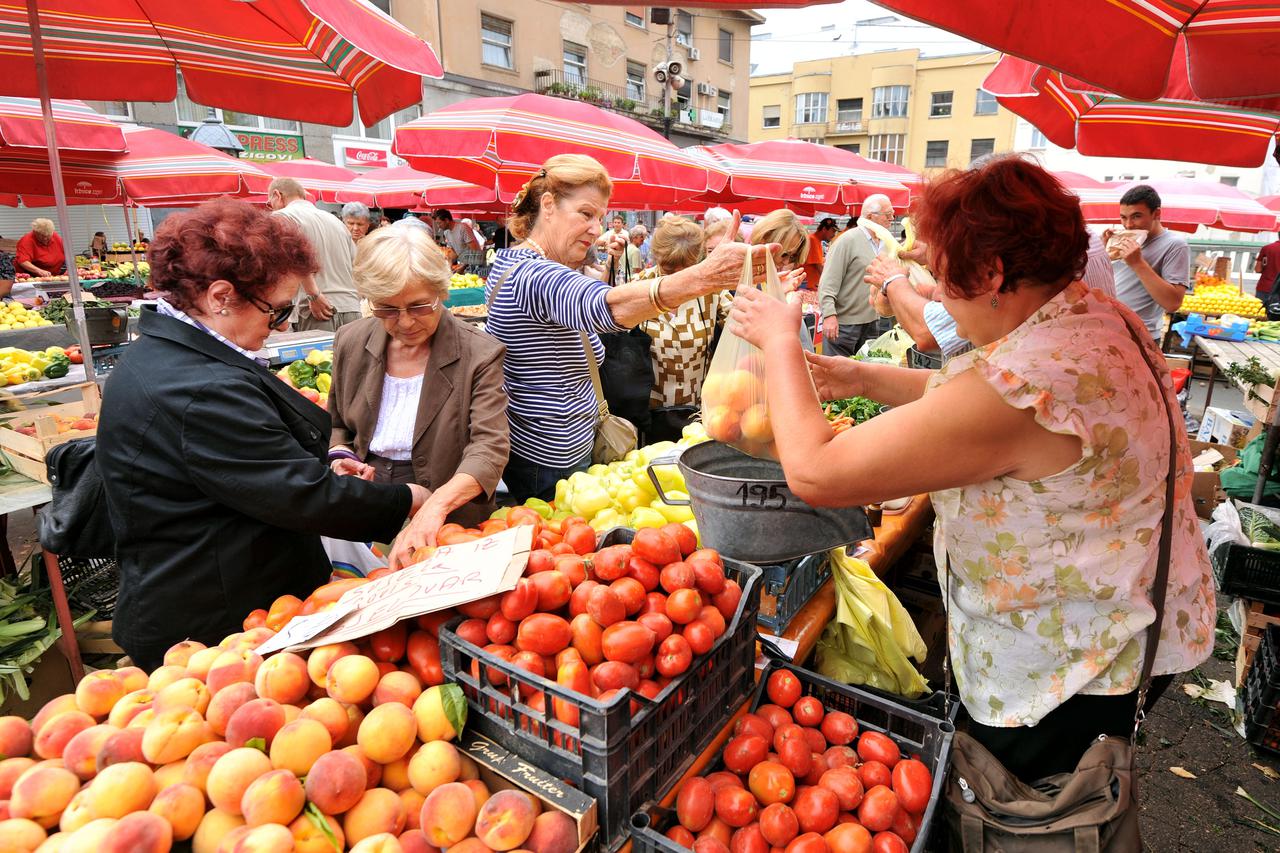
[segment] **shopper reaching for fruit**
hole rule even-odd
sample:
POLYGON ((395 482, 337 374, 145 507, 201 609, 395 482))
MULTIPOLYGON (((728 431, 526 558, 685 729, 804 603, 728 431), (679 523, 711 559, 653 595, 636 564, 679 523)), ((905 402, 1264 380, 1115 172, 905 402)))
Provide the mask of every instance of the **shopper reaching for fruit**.
MULTIPOLYGON (((503 477, 514 503, 533 497, 551 499, 557 482, 589 466, 598 412, 583 335, 599 364, 605 354, 599 333, 625 331, 693 299, 736 286, 748 252, 753 252, 757 275, 764 276, 764 254, 779 250, 774 244, 752 248, 740 243, 724 242, 702 261, 676 273, 646 281, 611 286, 580 272, 601 234, 601 219, 608 207, 613 184, 600 163, 584 155, 560 155, 549 159, 516 196, 507 225, 520 244, 498 253, 488 280, 490 308, 487 331, 508 347, 503 370, 509 401, 512 453, 503 477)), ((740 218, 735 216, 732 233, 736 233, 740 218)))
POLYGON ((340 329, 335 341, 330 408, 333 425, 329 458, 334 471, 384 483, 417 483, 429 490, 432 496, 397 542, 392 559, 434 542, 437 530, 447 521, 467 527, 477 526, 494 512, 493 497, 507 459, 509 435, 502 379, 502 345, 442 307, 449 291, 450 271, 445 255, 424 230, 397 228, 375 231, 361 241, 353 271, 358 292, 371 306, 372 315, 340 329))
POLYGON ((406 518, 427 502, 427 491, 419 485, 385 485, 337 475, 324 462, 329 443, 329 415, 280 380, 257 355, 270 331, 286 323, 301 279, 315 272, 315 255, 295 224, 241 201, 221 199, 169 216, 159 228, 150 251, 153 285, 166 294, 155 309, 143 309, 139 336, 114 368, 103 397, 96 456, 116 540, 121 580, 113 627, 114 638, 140 667, 155 668, 170 645, 189 637, 211 645, 238 629, 245 614, 287 593, 303 597, 328 579, 332 567, 319 537, 390 541, 406 518))
MULTIPOLYGON (((1178 412, 1163 358, 1135 312, 1081 283, 1089 240, 1077 200, 1039 166, 1011 156, 935 180, 927 187, 915 218, 941 282, 943 303, 975 350, 951 359, 941 371, 912 370, 802 353, 797 341, 800 311, 751 290, 737 294, 729 327, 764 351, 769 379, 767 396, 784 474, 796 496, 818 506, 852 506, 930 491, 941 525, 938 559, 950 617, 950 653, 961 698, 972 719, 971 733, 1024 781, 1071 769, 1099 733, 1128 737, 1132 730, 1147 628, 1155 618, 1151 597, 1170 460, 1170 407, 1178 412), (817 401, 863 395, 895 408, 835 436, 817 401)), ((1149 704, 1178 673, 1192 669, 1213 651, 1215 616, 1213 580, 1190 495, 1191 462, 1185 432, 1174 429, 1178 478, 1168 588, 1149 704)))

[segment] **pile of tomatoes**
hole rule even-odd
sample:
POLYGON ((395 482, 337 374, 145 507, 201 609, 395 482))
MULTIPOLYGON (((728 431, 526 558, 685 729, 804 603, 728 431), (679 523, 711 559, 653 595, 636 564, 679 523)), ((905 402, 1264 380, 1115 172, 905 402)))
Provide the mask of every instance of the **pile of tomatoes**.
POLYGON ((804 695, 801 681, 791 670, 776 669, 765 684, 769 702, 738 720, 723 753, 724 770, 687 780, 678 793, 676 807, 678 823, 665 832, 668 838, 699 853, 771 853, 906 853, 916 837, 933 789, 933 774, 922 761, 902 756, 899 746, 886 735, 873 731, 859 732, 858 722, 848 713, 826 709, 818 698, 804 695))
MULTIPOLYGON (((548 679, 587 698, 606 702, 628 689, 653 699, 670 681, 688 671, 694 659, 710 650, 735 617, 743 593, 739 583, 726 577, 722 559, 715 550, 697 548, 695 534, 682 524, 638 530, 630 544, 611 545, 594 552, 594 531, 583 522, 565 525, 562 544, 531 552, 524 575, 513 590, 457 608, 468 617, 455 628, 458 637, 523 671, 548 679)), ((553 713, 563 724, 579 725, 579 706, 557 698, 552 704, 553 713)), ((541 692, 521 689, 521 701, 540 712, 547 704, 541 692)), ((490 684, 504 688, 510 675, 491 666, 484 668, 490 684)), ((479 661, 473 662, 472 675, 479 679, 479 661)))

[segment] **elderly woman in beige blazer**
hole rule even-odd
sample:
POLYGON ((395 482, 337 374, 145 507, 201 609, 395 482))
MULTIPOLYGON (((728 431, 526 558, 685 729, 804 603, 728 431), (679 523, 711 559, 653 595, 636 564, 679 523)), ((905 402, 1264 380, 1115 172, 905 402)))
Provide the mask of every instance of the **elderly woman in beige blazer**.
POLYGON ((502 369, 503 345, 454 316, 442 305, 448 293, 450 268, 443 254, 424 230, 395 228, 375 231, 361 240, 353 271, 358 291, 370 304, 372 315, 343 327, 336 335, 330 405, 332 424, 330 464, 337 473, 388 483, 416 483, 431 491, 430 499, 397 540, 391 563, 422 544, 435 544, 435 534, 446 521, 472 527, 492 514, 494 493, 508 458, 509 434, 502 369))

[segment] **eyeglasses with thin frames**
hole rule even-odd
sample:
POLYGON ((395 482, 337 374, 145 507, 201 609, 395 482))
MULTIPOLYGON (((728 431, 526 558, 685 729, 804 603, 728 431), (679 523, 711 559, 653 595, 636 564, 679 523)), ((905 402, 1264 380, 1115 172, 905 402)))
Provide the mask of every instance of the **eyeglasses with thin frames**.
POLYGON ((436 300, 429 303, 421 303, 402 308, 387 306, 379 306, 371 309, 371 315, 383 320, 399 320, 401 313, 407 314, 412 318, 419 318, 433 315, 440 305, 440 301, 436 300))

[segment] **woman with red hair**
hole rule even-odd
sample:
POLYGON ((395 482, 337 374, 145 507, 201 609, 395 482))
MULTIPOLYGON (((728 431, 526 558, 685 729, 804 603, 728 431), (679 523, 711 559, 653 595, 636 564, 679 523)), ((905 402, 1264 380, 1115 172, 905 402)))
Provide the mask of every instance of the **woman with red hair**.
POLYGON ((113 625, 115 641, 145 670, 159 665, 170 645, 188 637, 211 645, 237 630, 247 614, 286 593, 304 597, 329 578, 331 567, 320 534, 357 541, 389 541, 428 495, 417 485, 383 485, 333 473, 326 462, 331 427, 328 413, 277 378, 258 354, 270 332, 287 323, 301 279, 318 268, 307 240, 294 224, 241 201, 224 199, 173 215, 160 225, 148 252, 153 286, 165 294, 155 310, 142 311, 139 340, 130 345, 111 375, 104 394, 96 457, 116 538, 121 577, 113 625))
MULTIPOLYGON (((1155 618, 1152 600, 1171 451, 1169 406, 1177 408, 1164 360, 1134 312, 1081 282, 1089 240, 1077 200, 1046 171, 1018 157, 1003 157, 928 185, 914 219, 929 246, 946 307, 976 350, 954 358, 940 371, 912 370, 803 353, 797 341, 800 311, 752 291, 738 293, 730 319, 738 333, 765 351, 768 401, 787 483, 800 498, 819 506, 853 506, 930 492, 940 523, 936 556, 949 614, 952 670, 975 737, 1012 771, 1027 781, 1072 769, 1098 734, 1127 737, 1132 730, 1148 628, 1155 618), (864 395, 894 407, 872 420, 834 437, 817 401, 864 395)), ((1168 586, 1149 703, 1180 673, 1194 668, 1212 652, 1215 618, 1213 581, 1190 495, 1191 457, 1184 431, 1176 428, 1176 486, 1168 586)), ((879 260, 886 287, 909 286, 903 271, 879 260)))

